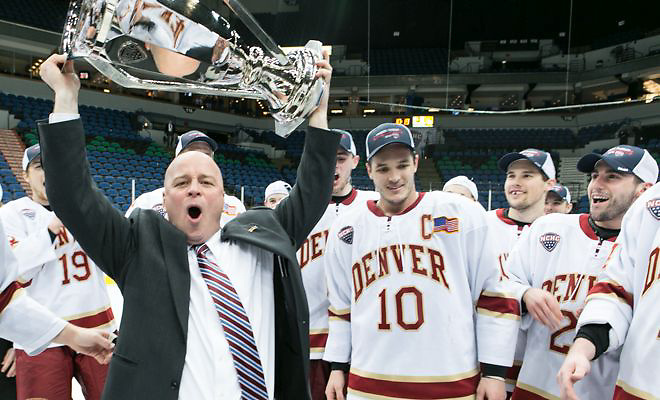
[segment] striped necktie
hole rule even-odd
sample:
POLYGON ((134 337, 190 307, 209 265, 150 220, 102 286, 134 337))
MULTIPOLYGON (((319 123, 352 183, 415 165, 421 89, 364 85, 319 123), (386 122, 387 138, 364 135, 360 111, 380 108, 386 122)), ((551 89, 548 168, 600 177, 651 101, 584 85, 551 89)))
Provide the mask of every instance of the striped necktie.
POLYGON ((193 247, 197 255, 197 260, 201 274, 206 283, 220 319, 232 356, 242 394, 241 399, 268 400, 268 395, 264 375, 258 351, 249 319, 239 298, 229 278, 218 265, 212 262, 207 256, 209 249, 206 244, 193 247))

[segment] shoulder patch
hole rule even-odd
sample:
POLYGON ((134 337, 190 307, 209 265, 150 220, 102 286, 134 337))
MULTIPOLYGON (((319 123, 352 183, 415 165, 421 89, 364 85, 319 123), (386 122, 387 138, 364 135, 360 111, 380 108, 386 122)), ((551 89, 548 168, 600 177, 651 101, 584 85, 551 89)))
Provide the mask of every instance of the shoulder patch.
POLYGON ((21 214, 30 219, 35 219, 36 215, 36 211, 33 209, 25 208, 20 211, 21 214))
POLYGON ((459 231, 459 222, 458 218, 442 216, 433 218, 433 233, 443 232, 450 233, 454 233, 459 231))
POLYGON ((549 232, 540 236, 540 242, 545 249, 549 252, 552 252, 556 247, 560 240, 560 235, 559 235, 555 233, 549 232))
POLYGON ((164 207, 163 204, 157 204, 152 207, 152 209, 157 212, 162 216, 165 217, 167 217, 167 212, 166 212, 164 207))
POLYGON ((347 244, 352 244, 353 240, 353 236, 354 230, 352 226, 347 226, 343 228, 338 232, 338 238, 342 241, 347 244))
POLYGON ((647 201, 646 205, 649 212, 658 220, 660 220, 660 198, 656 198, 651 200, 647 201))

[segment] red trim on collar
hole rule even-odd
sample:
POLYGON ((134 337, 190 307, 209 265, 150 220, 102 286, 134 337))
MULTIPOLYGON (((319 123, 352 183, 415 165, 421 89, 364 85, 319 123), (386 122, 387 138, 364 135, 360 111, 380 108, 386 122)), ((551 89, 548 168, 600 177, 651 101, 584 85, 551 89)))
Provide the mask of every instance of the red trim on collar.
MULTIPOLYGON (((350 192, 348 197, 342 201, 341 200, 341 204, 345 205, 349 205, 356 199, 358 192, 355 188, 352 188, 351 192, 350 192)), ((335 203, 331 198, 330 203, 331 204, 335 203)))
POLYGON ((503 222, 510 225, 518 225, 516 222, 509 218, 504 215, 504 213, 506 209, 504 208, 498 208, 500 209, 496 209, 496 216, 503 222))
MULTIPOLYGON (((374 214, 379 217, 384 217, 386 216, 382 210, 377 206, 377 200, 368 200, 367 203, 368 209, 374 214)), ((405 210, 393 215, 402 215, 410 211, 417 206, 424 196, 426 192, 418 192, 418 196, 416 200, 409 206, 405 210)))
MULTIPOLYGON (((593 240, 600 240, 596 233, 591 226, 588 221, 589 216, 588 212, 583 214, 580 214, 579 219, 579 224, 582 230, 586 236, 593 240)), ((615 236, 606 240, 611 242, 615 242, 617 237, 615 236)))

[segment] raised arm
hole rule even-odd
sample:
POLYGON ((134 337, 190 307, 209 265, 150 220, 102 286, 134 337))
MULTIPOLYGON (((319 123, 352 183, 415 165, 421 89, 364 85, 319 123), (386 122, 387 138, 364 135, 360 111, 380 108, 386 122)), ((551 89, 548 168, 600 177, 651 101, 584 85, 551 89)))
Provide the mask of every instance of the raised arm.
POLYGON ((73 63, 66 60, 66 55, 52 55, 41 66, 41 78, 55 91, 55 103, 50 123, 39 123, 42 163, 46 178, 46 189, 51 207, 67 229, 69 229, 82 247, 101 269, 121 285, 123 280, 123 267, 128 256, 131 252, 132 239, 130 233, 131 222, 120 214, 94 185, 90 174, 86 156, 85 140, 83 128, 78 112, 78 93, 80 84, 73 70, 73 63))
POLYGON ((296 182, 291 191, 290 195, 279 204, 275 211, 282 225, 294 241, 296 248, 300 246, 314 226, 322 216, 331 198, 336 152, 340 138, 339 134, 328 130, 327 117, 328 102, 332 70, 327 53, 324 53, 324 60, 317 64, 320 68, 317 76, 325 81, 325 89, 318 107, 309 117, 309 126, 305 139, 304 150, 297 171, 296 182))

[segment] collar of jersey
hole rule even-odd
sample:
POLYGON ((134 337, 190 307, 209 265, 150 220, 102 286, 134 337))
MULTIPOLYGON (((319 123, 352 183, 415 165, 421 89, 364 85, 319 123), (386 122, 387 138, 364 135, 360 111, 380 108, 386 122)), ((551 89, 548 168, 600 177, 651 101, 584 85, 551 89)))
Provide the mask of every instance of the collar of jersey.
MULTIPOLYGON (((375 215, 379 217, 387 217, 384 213, 377 205, 377 200, 368 200, 367 203, 368 209, 375 215)), ((393 215, 401 215, 405 214, 413 209, 417 206, 424 196, 426 192, 419 192, 417 198, 410 206, 398 213, 393 215)))
POLYGON ((595 240, 605 240, 613 242, 615 241, 618 235, 619 230, 615 230, 598 227, 591 219, 589 215, 585 213, 580 215, 580 226, 583 231, 590 239, 595 240), (612 236, 615 232, 617 234, 612 236))
POLYGON ((330 204, 336 203, 340 203, 345 205, 349 205, 354 201, 357 196, 358 191, 354 188, 352 188, 351 192, 345 196, 333 196, 331 199, 330 204))
POLYGON ((508 214, 509 210, 508 208, 501 208, 496 210, 496 216, 502 221, 507 224, 512 225, 516 225, 520 227, 529 226, 531 223, 524 222, 520 221, 510 218, 508 214))

